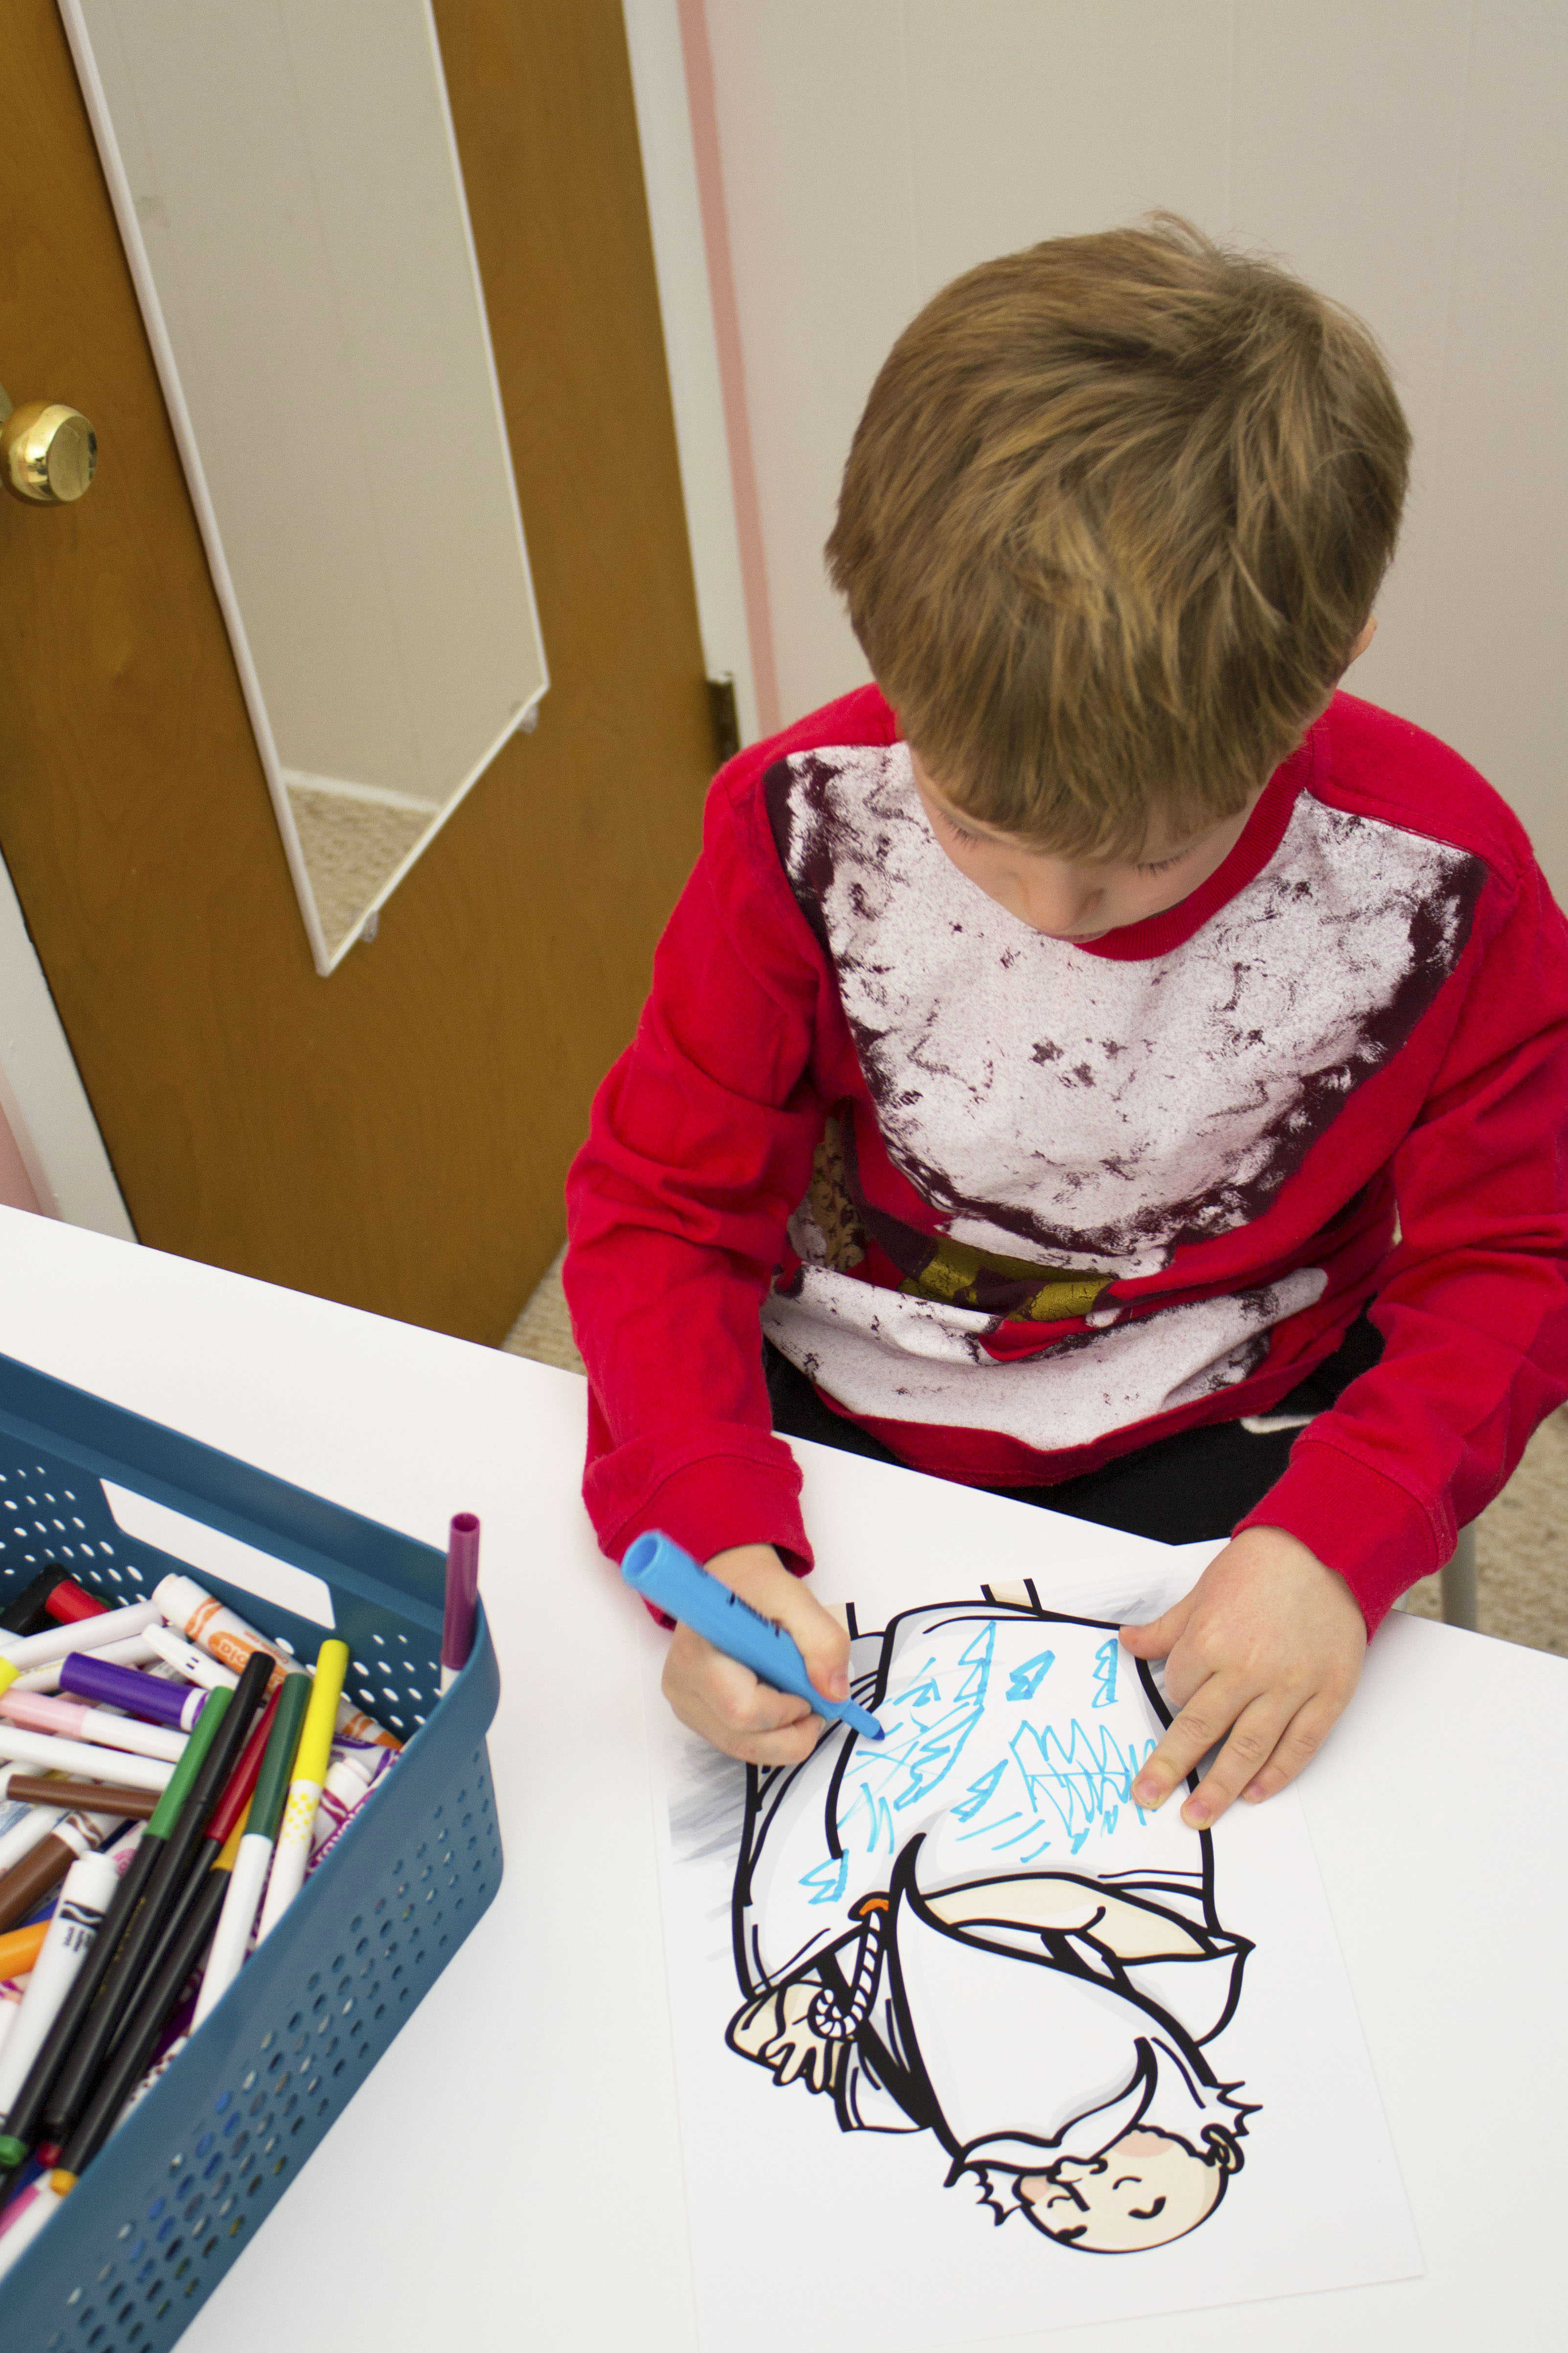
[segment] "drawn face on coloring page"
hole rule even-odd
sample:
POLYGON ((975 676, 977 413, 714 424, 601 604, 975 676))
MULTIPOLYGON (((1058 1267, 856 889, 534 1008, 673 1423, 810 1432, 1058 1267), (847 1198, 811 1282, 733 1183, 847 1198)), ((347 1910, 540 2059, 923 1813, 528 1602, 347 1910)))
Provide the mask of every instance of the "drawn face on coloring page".
POLYGON ((1152 2128, 1128 2131, 1101 2156, 1087 2162, 1067 2158, 1046 2172, 1018 2177, 1016 2195, 1030 2221, 1047 2237, 1087 2253, 1121 2253, 1142 2252, 1185 2235, 1206 2219, 1222 2198, 1234 2164, 1234 2151, 1221 2144, 1208 2158, 1199 2157, 1180 2139, 1152 2128))

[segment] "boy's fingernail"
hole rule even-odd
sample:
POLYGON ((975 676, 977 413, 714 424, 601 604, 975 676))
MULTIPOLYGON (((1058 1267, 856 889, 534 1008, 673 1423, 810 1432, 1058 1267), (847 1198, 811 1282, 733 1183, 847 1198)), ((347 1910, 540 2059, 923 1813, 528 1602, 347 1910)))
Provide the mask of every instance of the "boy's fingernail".
POLYGON ((849 1690, 847 1672, 841 1669, 832 1672, 827 1679, 826 1688, 828 1695, 834 1699, 842 1701, 847 1698, 849 1690))
POLYGON ((1255 1804, 1260 1802, 1267 1793, 1261 1781, 1256 1781, 1247 1786, 1242 1794, 1245 1801, 1255 1804))
POLYGON ((1159 1778, 1144 1775, 1133 1783, 1132 1797, 1142 1807, 1149 1810, 1157 1809, 1168 1793, 1167 1788, 1159 1778))
POLYGON ((1201 1828, 1206 1825, 1211 1817, 1212 1808, 1208 1801, 1199 1798, 1194 1798, 1184 1807, 1182 1818, 1191 1827, 1201 1828))

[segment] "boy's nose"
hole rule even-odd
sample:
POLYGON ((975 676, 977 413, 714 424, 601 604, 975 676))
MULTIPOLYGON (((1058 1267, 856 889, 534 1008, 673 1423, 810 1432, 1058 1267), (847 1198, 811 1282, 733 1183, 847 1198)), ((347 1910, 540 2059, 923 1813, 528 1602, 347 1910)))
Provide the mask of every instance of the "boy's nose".
POLYGON ((1031 871, 1021 878, 1022 913, 1034 929, 1052 936, 1067 937, 1100 929, 1096 916, 1104 893, 1100 884, 1083 881, 1068 874, 1045 875, 1031 871))

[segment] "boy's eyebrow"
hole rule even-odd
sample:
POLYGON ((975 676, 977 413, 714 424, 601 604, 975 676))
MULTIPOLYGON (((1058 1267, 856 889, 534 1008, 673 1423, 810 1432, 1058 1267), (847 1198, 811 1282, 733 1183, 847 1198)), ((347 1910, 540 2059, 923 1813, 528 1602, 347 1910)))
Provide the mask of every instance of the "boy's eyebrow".
MULTIPOLYGON (((952 806, 931 779, 916 773, 914 779, 920 797, 930 800, 940 814, 959 829, 973 829, 985 838, 1005 846, 1016 845, 1040 855, 1081 855, 1092 860, 1092 853, 1061 852, 1047 842, 1032 840, 1026 835, 997 827, 952 806)), ((1173 862, 1194 849, 1224 820, 1216 818, 1151 859, 1142 853, 1123 853, 1121 863, 1159 865, 1173 862)), ((1102 862, 1115 862, 1112 852, 1102 862)))
MULTIPOLYGON (((941 814, 960 829, 972 829, 1002 845, 1016 845, 1041 855, 1085 855, 1092 861, 1092 853, 1062 853, 1048 844, 996 827, 953 807, 935 795, 928 784, 926 793, 941 814)), ((1162 849, 1156 859, 1125 853, 1125 862, 1134 864, 1163 864, 1175 860, 1194 848, 1222 821, 1217 818, 1175 843, 1162 849)), ((1114 852, 1107 857, 1103 862, 1116 862, 1114 852)))

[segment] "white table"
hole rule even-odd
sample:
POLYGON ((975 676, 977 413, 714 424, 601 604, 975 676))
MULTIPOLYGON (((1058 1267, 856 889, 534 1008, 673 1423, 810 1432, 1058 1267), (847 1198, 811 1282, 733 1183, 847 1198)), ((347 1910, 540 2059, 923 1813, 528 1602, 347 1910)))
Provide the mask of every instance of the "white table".
MULTIPOLYGON (((508 1864, 499 1897, 184 2339, 192 2353, 277 2353, 277 2348, 571 2348, 574 2353, 689 2353, 695 2336, 645 1759, 644 1694, 660 1638, 597 1555, 579 1500, 584 1385, 549 1368, 10 1211, 0 1210, 0 1349, 437 1545, 456 1508, 483 1517, 485 1593, 506 1689, 490 1741, 508 1864), (605 1933, 605 1889, 616 1890, 616 1933, 605 1933)), ((1354 1707, 1301 1783, 1304 1803, 1429 2268, 1422 2281, 1006 2340, 1047 2353, 1278 2353, 1561 2346, 1568 2340, 1568 2297, 1555 2261, 1568 2203, 1568 2057, 1563 1954, 1568 1950, 1568 1662, 1399 1617, 1378 1636, 1354 1707)), ((890 1542, 921 1564, 982 1548, 994 1580, 1035 1572, 1048 1541, 1058 1574, 1092 1576, 1104 1539, 1079 1524, 806 1446, 807 1505, 825 1567, 890 1542)))

